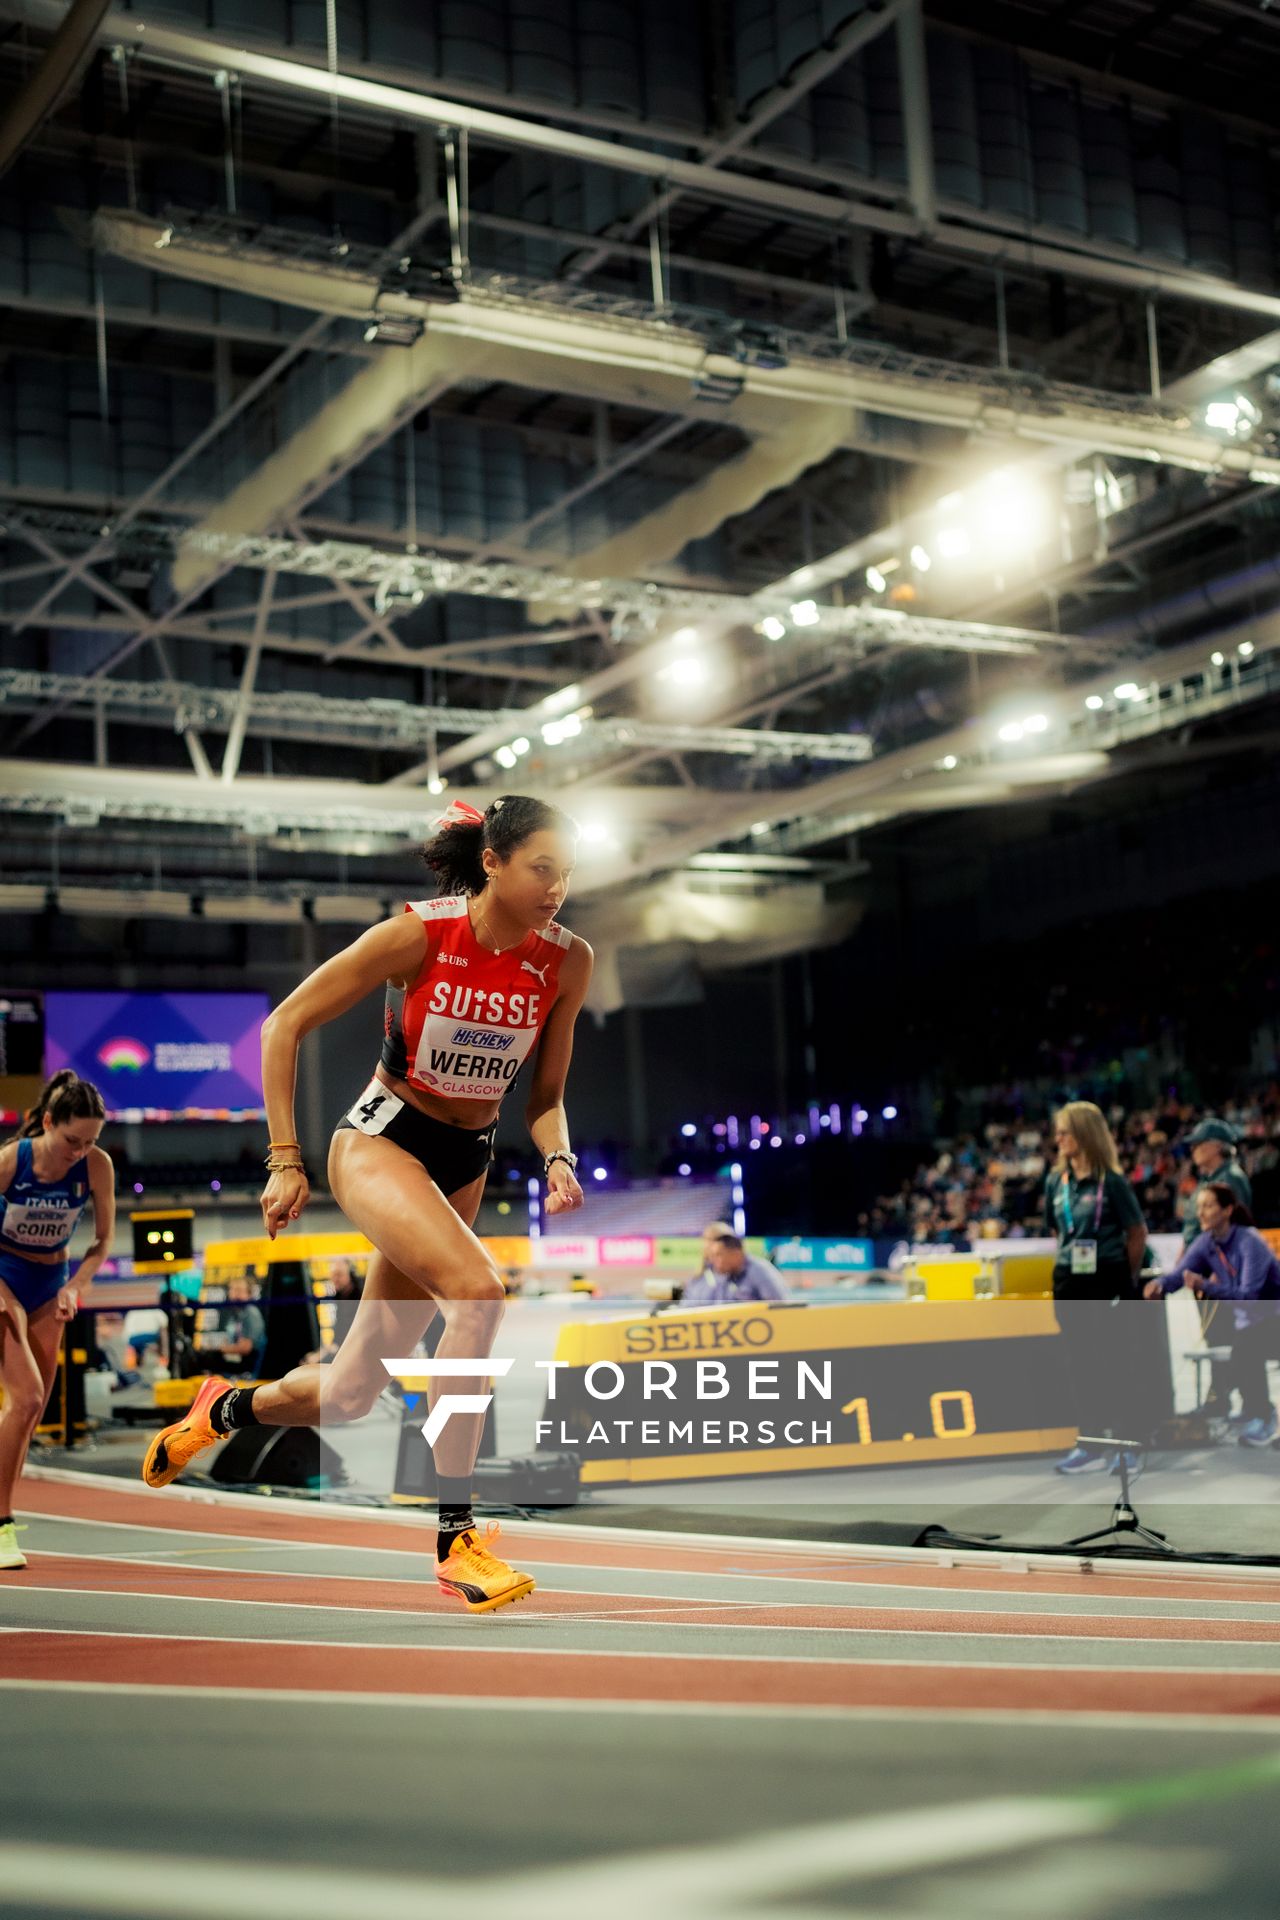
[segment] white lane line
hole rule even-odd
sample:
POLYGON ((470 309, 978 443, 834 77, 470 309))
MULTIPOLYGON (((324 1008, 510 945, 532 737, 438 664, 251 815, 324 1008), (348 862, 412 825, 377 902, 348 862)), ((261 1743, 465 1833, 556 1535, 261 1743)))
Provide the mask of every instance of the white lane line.
MULTIPOLYGON (((722 1632, 730 1625, 735 1631, 771 1634, 795 1633, 840 1635, 845 1640, 856 1634, 937 1636, 998 1644, 1014 1641, 1062 1642, 1068 1645, 1091 1641, 1089 1635, 1051 1633, 1037 1628, 994 1634, 975 1629, 948 1632, 935 1624, 819 1625, 803 1622, 778 1624, 679 1618, 682 1632, 722 1632)), ((27 1595, 142 1601, 214 1607, 245 1607, 289 1613, 304 1612, 356 1614, 361 1617, 384 1613, 400 1617, 415 1615, 413 1607, 372 1609, 348 1604, 238 1598, 224 1595, 155 1593, 125 1588, 27 1586, 27 1595)), ((682 1602, 671 1607, 618 1609, 603 1611, 522 1614, 505 1625, 529 1633, 547 1624, 574 1625, 623 1620, 630 1626, 661 1625, 668 1615, 683 1616, 692 1605, 707 1613, 760 1608, 765 1602, 682 1602)), ((1164 1644, 1158 1637, 1135 1635, 1105 1635, 1090 1643, 1108 1646, 1146 1646, 1164 1644)), ((1280 1660, 1280 1643, 1216 1636, 1202 1644, 1216 1648, 1276 1645, 1280 1660)), ((110 1633, 115 1629, 84 1627, 73 1631, 110 1633)), ((650 1657, 673 1658, 664 1649, 650 1657)), ((571 1650, 607 1654, 606 1649, 571 1650)))
MULTIPOLYGON (((600 1701, 557 1697, 387 1693, 371 1691, 195 1685, 191 1684, 0 1678, 0 1692, 90 1694, 123 1697, 143 1692, 161 1698, 244 1701, 261 1708, 265 1701, 298 1704, 503 1711, 599 1716, 605 1714, 753 1718, 882 1721, 935 1728, 942 1717, 948 1723, 1072 1727, 1128 1733, 1136 1728, 1199 1731, 1270 1741, 1280 1724, 1280 1713, 1237 1715, 1147 1710, 1126 1711, 975 1707, 939 1709, 934 1703, 926 1707, 850 1706, 610 1699, 600 1701)), ((1059 1672, 1059 1668, 1034 1668, 1029 1671, 1059 1672)))
MULTIPOLYGON (((689 1632, 722 1632, 728 1623, 738 1631, 760 1634, 792 1634, 944 1634, 953 1640, 1051 1640, 1055 1642, 1148 1646, 1162 1643, 1147 1634, 1052 1634, 1035 1630, 1013 1634, 986 1634, 981 1627, 952 1632, 935 1622, 913 1626, 909 1615, 922 1609, 906 1609, 891 1625, 859 1626, 859 1613, 892 1613, 892 1607, 845 1607, 852 1623, 847 1626, 817 1626, 805 1620, 780 1625, 748 1620, 687 1620, 682 1617, 694 1606, 702 1613, 756 1613, 771 1602, 753 1599, 685 1600, 668 1607, 613 1607, 581 1613, 524 1613, 508 1623, 530 1633, 547 1624, 577 1626, 609 1620, 624 1620, 635 1627, 676 1617, 689 1632)), ((358 1613, 364 1617, 421 1617, 417 1607, 360 1607, 316 1599, 240 1599, 232 1594, 149 1594, 140 1589, 96 1586, 27 1586, 27 1597, 49 1594, 80 1599, 148 1599, 193 1607, 271 1607, 283 1613, 358 1613)), ((1217 1634, 1193 1644, 1220 1647, 1277 1647, 1276 1662, 1280 1668, 1280 1640, 1236 1640, 1227 1634, 1217 1634)), ((556 1588, 561 1593, 584 1592, 578 1588, 556 1588)), ((1162 1620, 1154 1613, 1139 1619, 1162 1620)), ((586 1597, 597 1597, 592 1590, 585 1590, 586 1597)), ((1102 1615, 1088 1615, 1088 1619, 1102 1619, 1102 1615)))
MULTIPOLYGON (((735 1534, 695 1534, 679 1531, 585 1523, 560 1523, 511 1519, 502 1522, 512 1534, 565 1541, 660 1545, 698 1555, 731 1550, 743 1560, 756 1553, 769 1557, 803 1554, 833 1565, 882 1565, 1060 1573, 1073 1569, 1090 1578, 1158 1578, 1175 1583, 1183 1579, 1280 1585, 1280 1568, 1267 1564, 1159 1563, 1121 1556, 1071 1556, 1047 1551, 892 1548, 807 1539, 799 1541, 781 1536, 747 1539, 735 1534)), ((318 1517, 404 1525, 410 1532, 429 1510, 373 1509, 271 1495, 273 1510, 314 1520, 318 1517)), ((156 1491, 98 1474, 27 1464, 24 1480, 104 1490, 140 1500, 154 1499, 156 1491)), ((264 1496, 175 1484, 163 1491, 169 1499, 233 1511, 262 1513, 264 1496)), ((82 1521, 86 1524, 149 1527, 152 1522, 127 1523, 82 1521)), ((42 1518, 70 1521, 78 1517, 47 1513, 42 1518)))
MULTIPOLYGON (((787 1611, 836 1610, 854 1615, 867 1610, 946 1613, 984 1610, 996 1614, 1037 1611, 1048 1602, 1069 1602, 1049 1609, 1045 1619, 1120 1620, 1138 1623, 1179 1618, 1211 1625, 1275 1621, 1275 1604, 1265 1602, 1172 1598, 1173 1607, 1216 1607, 1219 1611, 1189 1614, 1116 1612, 1116 1603, 1130 1596, 1082 1595, 1080 1601, 1112 1602, 1109 1611, 1085 1612, 1073 1597, 1029 1590, 1025 1593, 993 1593, 985 1589, 927 1588, 876 1583, 838 1588, 822 1582, 795 1582, 843 1597, 792 1600, 770 1595, 757 1600, 712 1601, 700 1595, 685 1596, 649 1590, 621 1596, 608 1589, 567 1587, 556 1577, 558 1572, 579 1573, 584 1571, 655 1580, 674 1570, 591 1568, 543 1562, 521 1554, 523 1567, 536 1573, 549 1592, 597 1597, 603 1601, 619 1598, 670 1600, 670 1611, 679 1611, 682 1604, 702 1610, 768 1608, 787 1611), (985 1601, 985 1608, 935 1605, 935 1595, 985 1601), (920 1596, 917 1601, 886 1601, 877 1597, 884 1594, 920 1596), (995 1607, 993 1600, 1010 1603, 995 1607)), ((94 1560, 103 1565, 125 1564, 178 1570, 239 1573, 239 1568, 189 1567, 183 1561, 205 1553, 276 1552, 276 1543, 265 1541, 245 1546, 181 1549, 158 1553, 137 1549, 123 1553, 101 1554, 44 1548, 33 1550, 33 1559, 94 1560)), ((257 1577, 304 1581, 337 1579, 380 1584, 398 1583, 392 1572, 365 1574, 278 1568, 252 1570, 257 1577)), ((681 1571, 674 1577, 713 1580, 763 1578, 758 1575, 689 1574, 681 1571)), ((408 1587, 430 1584, 430 1574, 402 1576, 398 1582, 408 1587)), ((381 1552, 396 1558, 406 1557, 397 1549, 346 1549, 334 1546, 327 1551, 381 1552)), ((579 1618, 609 1618, 608 1613, 575 1616, 579 1618)), ((669 1609, 654 1608, 655 1616, 669 1609)), ((311 1544, 296 1543, 301 1551, 311 1544)), ((426 1566, 426 1555, 417 1563, 426 1566)))
MULTIPOLYGON (((596 1920, 603 1910, 627 1920, 649 1920, 656 1911, 670 1920, 698 1920, 750 1910, 761 1917, 816 1911, 793 1905, 796 1897, 822 1888, 1019 1853, 1042 1843, 1098 1834, 1111 1824, 1110 1813, 1093 1801, 1013 1797, 793 1828, 701 1847, 677 1848, 468 1878, 468 1896, 479 1908, 511 1905, 526 1920, 596 1920)), ((27 1842, 0 1844, 0 1879, 7 1901, 48 1911, 129 1916, 129 1920, 166 1920, 179 1909, 187 1920, 225 1920, 229 1902, 225 1859, 27 1842)), ((353 1913, 376 1913, 381 1920, 420 1920, 430 1905, 430 1876, 355 1872, 333 1865, 241 1860, 234 1905, 239 1912, 270 1914, 274 1920, 349 1920, 353 1913)))
MULTIPOLYGON (((174 1645, 206 1644, 255 1645, 297 1651, 313 1650, 459 1653, 475 1650, 463 1640, 430 1640, 292 1639, 282 1636, 201 1632, 193 1634, 96 1626, 57 1627, 40 1623, 6 1630, 28 1636, 162 1641, 174 1645)), ((1089 1662, 999 1662, 993 1649, 989 1656, 968 1660, 899 1657, 882 1651, 860 1657, 852 1650, 838 1662, 843 1667, 905 1667, 931 1671, 956 1667, 1008 1675, 1028 1672, 1088 1674, 1155 1673, 1190 1680, 1242 1677, 1257 1681, 1272 1678, 1269 1668, 1156 1666, 1125 1669, 1089 1662)), ((592 1660, 639 1660, 669 1664, 689 1662, 704 1664, 708 1658, 737 1665, 805 1668, 824 1663, 815 1656, 772 1653, 687 1652, 656 1649, 568 1647, 518 1648, 523 1659, 582 1658, 592 1660)), ((486 1632, 499 1615, 475 1616, 461 1612, 447 1622, 431 1621, 433 1631, 446 1624, 477 1635, 486 1632)), ((518 1651, 493 1645, 482 1648, 486 1652, 518 1651)), ((963 1638, 976 1641, 984 1636, 972 1635, 963 1638)))

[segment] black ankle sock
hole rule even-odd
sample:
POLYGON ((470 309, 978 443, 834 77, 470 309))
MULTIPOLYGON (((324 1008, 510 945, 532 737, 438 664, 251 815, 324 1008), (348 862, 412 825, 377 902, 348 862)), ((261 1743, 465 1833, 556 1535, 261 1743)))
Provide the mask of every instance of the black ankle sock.
POLYGON ((232 1388, 221 1395, 212 1403, 209 1415, 210 1423, 217 1432, 225 1433, 254 1424, 253 1399, 256 1388, 232 1388))
POLYGON ((470 1478, 452 1479, 441 1476, 438 1480, 437 1559, 445 1559, 455 1539, 462 1533, 474 1527, 470 1478))

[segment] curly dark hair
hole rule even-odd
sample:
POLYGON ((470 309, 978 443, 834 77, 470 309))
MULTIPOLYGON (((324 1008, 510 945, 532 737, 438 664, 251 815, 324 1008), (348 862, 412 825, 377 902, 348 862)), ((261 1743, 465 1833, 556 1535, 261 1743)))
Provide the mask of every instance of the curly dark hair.
POLYGON ((490 848, 504 863, 531 835, 544 830, 561 831, 577 837, 577 823, 561 808, 527 795, 502 795, 489 806, 480 823, 455 822, 441 828, 421 850, 420 857, 436 877, 440 894, 479 893, 487 883, 481 853, 490 848))

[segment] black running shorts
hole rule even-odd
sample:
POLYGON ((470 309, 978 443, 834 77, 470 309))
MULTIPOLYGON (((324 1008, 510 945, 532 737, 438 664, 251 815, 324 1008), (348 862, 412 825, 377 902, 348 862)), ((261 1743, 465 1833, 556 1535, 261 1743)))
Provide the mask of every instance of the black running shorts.
POLYGON ((480 1131, 451 1126, 426 1115, 402 1099, 375 1077, 337 1123, 337 1130, 349 1129, 393 1142, 421 1164, 447 1198, 470 1184, 486 1172, 492 1158, 496 1121, 480 1131))

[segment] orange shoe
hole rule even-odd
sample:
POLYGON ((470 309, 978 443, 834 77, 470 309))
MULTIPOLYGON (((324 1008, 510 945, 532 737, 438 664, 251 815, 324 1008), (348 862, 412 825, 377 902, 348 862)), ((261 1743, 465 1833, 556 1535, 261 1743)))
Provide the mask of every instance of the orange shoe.
POLYGON ((210 1408, 220 1395, 230 1390, 232 1383, 222 1377, 210 1376, 203 1383, 189 1409, 181 1420, 163 1429, 151 1442, 143 1462, 142 1477, 147 1485, 158 1489, 170 1483, 200 1454, 227 1437, 212 1427, 209 1420, 210 1408))
POLYGON ((517 1571, 491 1551, 489 1543, 496 1541, 500 1530, 496 1522, 490 1522, 482 1541, 475 1530, 469 1529, 456 1537, 446 1558, 436 1563, 437 1579, 442 1592, 462 1600, 469 1610, 479 1612, 491 1611, 526 1597, 534 1591, 535 1583, 531 1577, 517 1571))

